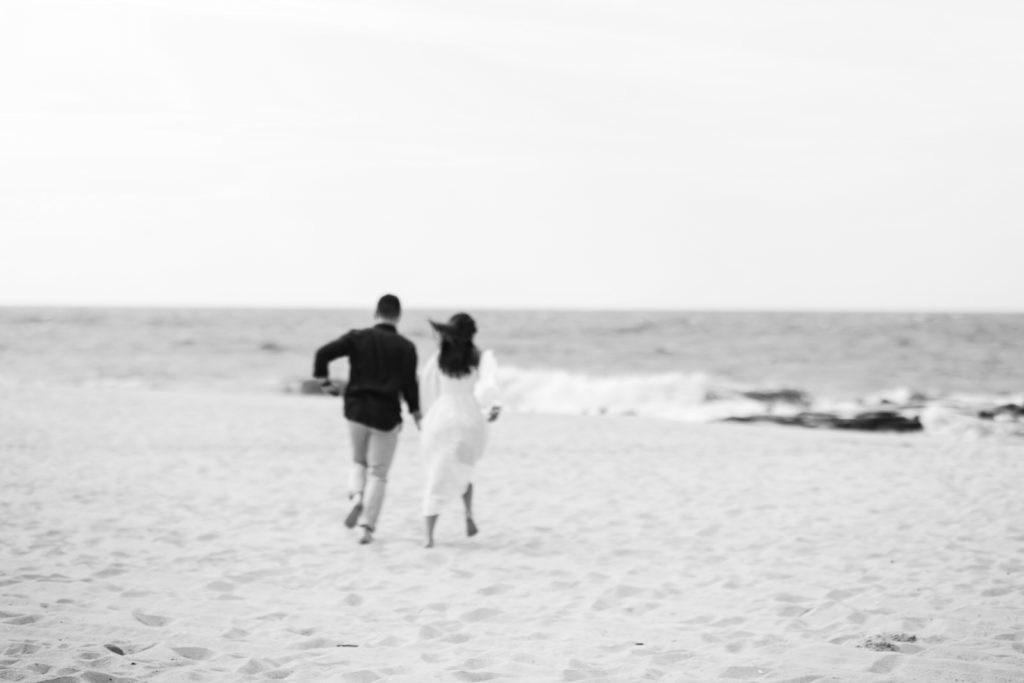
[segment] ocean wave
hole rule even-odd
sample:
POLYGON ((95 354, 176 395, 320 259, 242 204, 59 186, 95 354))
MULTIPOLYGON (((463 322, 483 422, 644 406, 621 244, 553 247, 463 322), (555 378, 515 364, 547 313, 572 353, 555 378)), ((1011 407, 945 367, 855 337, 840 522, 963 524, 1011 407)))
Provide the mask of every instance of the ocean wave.
POLYGON ((779 410, 793 409, 806 403, 807 395, 799 390, 787 389, 760 389, 729 382, 704 373, 677 373, 600 376, 554 369, 525 369, 506 365, 500 372, 503 399, 508 408, 517 411, 562 414, 613 415, 632 415, 699 422, 764 413, 766 409, 779 410))
POLYGON ((932 397, 908 387, 897 387, 879 391, 854 400, 840 400, 828 397, 813 397, 810 393, 796 388, 746 385, 701 373, 632 374, 603 376, 552 369, 526 369, 505 365, 500 374, 504 402, 509 410, 533 413, 640 416, 689 422, 732 421, 766 421, 810 427, 888 431, 924 431, 953 436, 1024 436, 1024 395, 955 394, 932 397))

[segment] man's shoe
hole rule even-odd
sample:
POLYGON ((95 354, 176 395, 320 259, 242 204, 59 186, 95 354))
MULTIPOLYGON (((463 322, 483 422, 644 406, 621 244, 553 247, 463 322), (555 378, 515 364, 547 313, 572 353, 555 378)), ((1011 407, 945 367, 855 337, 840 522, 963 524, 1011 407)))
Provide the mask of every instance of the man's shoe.
POLYGON ((344 523, 347 528, 354 528, 363 510, 362 495, 360 494, 355 494, 356 502, 345 519, 344 523))

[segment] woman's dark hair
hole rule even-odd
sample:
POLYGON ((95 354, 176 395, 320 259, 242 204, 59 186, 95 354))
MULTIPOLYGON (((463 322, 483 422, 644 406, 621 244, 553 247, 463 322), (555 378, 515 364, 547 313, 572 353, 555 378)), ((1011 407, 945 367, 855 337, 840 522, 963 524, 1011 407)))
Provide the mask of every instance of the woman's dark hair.
POLYGON ((473 342, 473 338, 477 330, 475 322, 467 313, 457 313, 446 323, 438 323, 431 321, 431 325, 441 334, 441 345, 439 357, 439 366, 442 372, 449 377, 458 378, 469 374, 474 368, 478 367, 480 360, 480 352, 473 342))

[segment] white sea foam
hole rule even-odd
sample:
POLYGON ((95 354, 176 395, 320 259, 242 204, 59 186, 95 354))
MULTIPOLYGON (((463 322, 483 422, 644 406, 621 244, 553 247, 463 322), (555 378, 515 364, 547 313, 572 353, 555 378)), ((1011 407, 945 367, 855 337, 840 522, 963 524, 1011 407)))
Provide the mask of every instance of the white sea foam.
POLYGON ((705 373, 626 374, 605 376, 571 372, 560 369, 527 369, 506 365, 501 371, 502 392, 507 409, 520 412, 559 414, 633 415, 691 422, 704 422, 764 415, 780 417, 793 416, 803 411, 849 418, 877 411, 897 413, 906 417, 918 416, 925 431, 952 436, 985 436, 1024 435, 1024 421, 1011 417, 983 418, 982 412, 1004 404, 1024 405, 1024 395, 958 394, 930 398, 907 387, 898 387, 874 393, 857 400, 839 400, 829 397, 813 397, 789 390, 757 388, 727 381, 705 373))
POLYGON ((766 403, 742 397, 742 387, 716 380, 704 373, 668 373, 644 375, 640 374, 601 376, 557 370, 525 369, 505 365, 501 371, 502 393, 506 404, 511 410, 536 413, 634 415, 689 421, 708 421, 734 416, 766 413, 766 403))

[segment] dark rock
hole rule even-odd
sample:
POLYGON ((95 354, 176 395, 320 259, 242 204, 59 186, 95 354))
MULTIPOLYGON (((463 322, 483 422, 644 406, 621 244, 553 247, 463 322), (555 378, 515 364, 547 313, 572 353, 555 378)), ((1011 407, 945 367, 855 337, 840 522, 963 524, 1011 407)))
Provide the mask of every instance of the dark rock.
POLYGON ((830 413, 814 412, 804 412, 789 416, 759 415, 725 418, 726 422, 759 423, 770 423, 811 428, 844 429, 871 431, 893 431, 898 432, 921 431, 923 428, 918 417, 908 417, 895 412, 883 411, 872 411, 845 418, 830 413))
POLYGON ((124 650, 120 647, 116 645, 112 644, 105 644, 104 647, 115 654, 123 656, 125 654, 124 650))
POLYGON ((851 418, 841 419, 836 427, 840 429, 849 429, 869 431, 893 431, 898 432, 921 431, 923 427, 918 416, 908 417, 896 412, 882 411, 874 411, 859 414, 851 418))
POLYGON ((802 412, 796 416, 795 424, 806 427, 813 428, 838 428, 842 419, 833 414, 821 412, 802 412))
POLYGON ((794 416, 760 415, 749 415, 747 416, 733 416, 724 418, 724 422, 753 423, 769 423, 787 425, 799 425, 798 417, 794 416))
POLYGON ((1024 406, 1013 404, 1005 404, 996 407, 991 410, 983 410, 978 413, 978 417, 985 419, 995 419, 1005 417, 1014 420, 1021 419, 1024 414, 1024 406))

